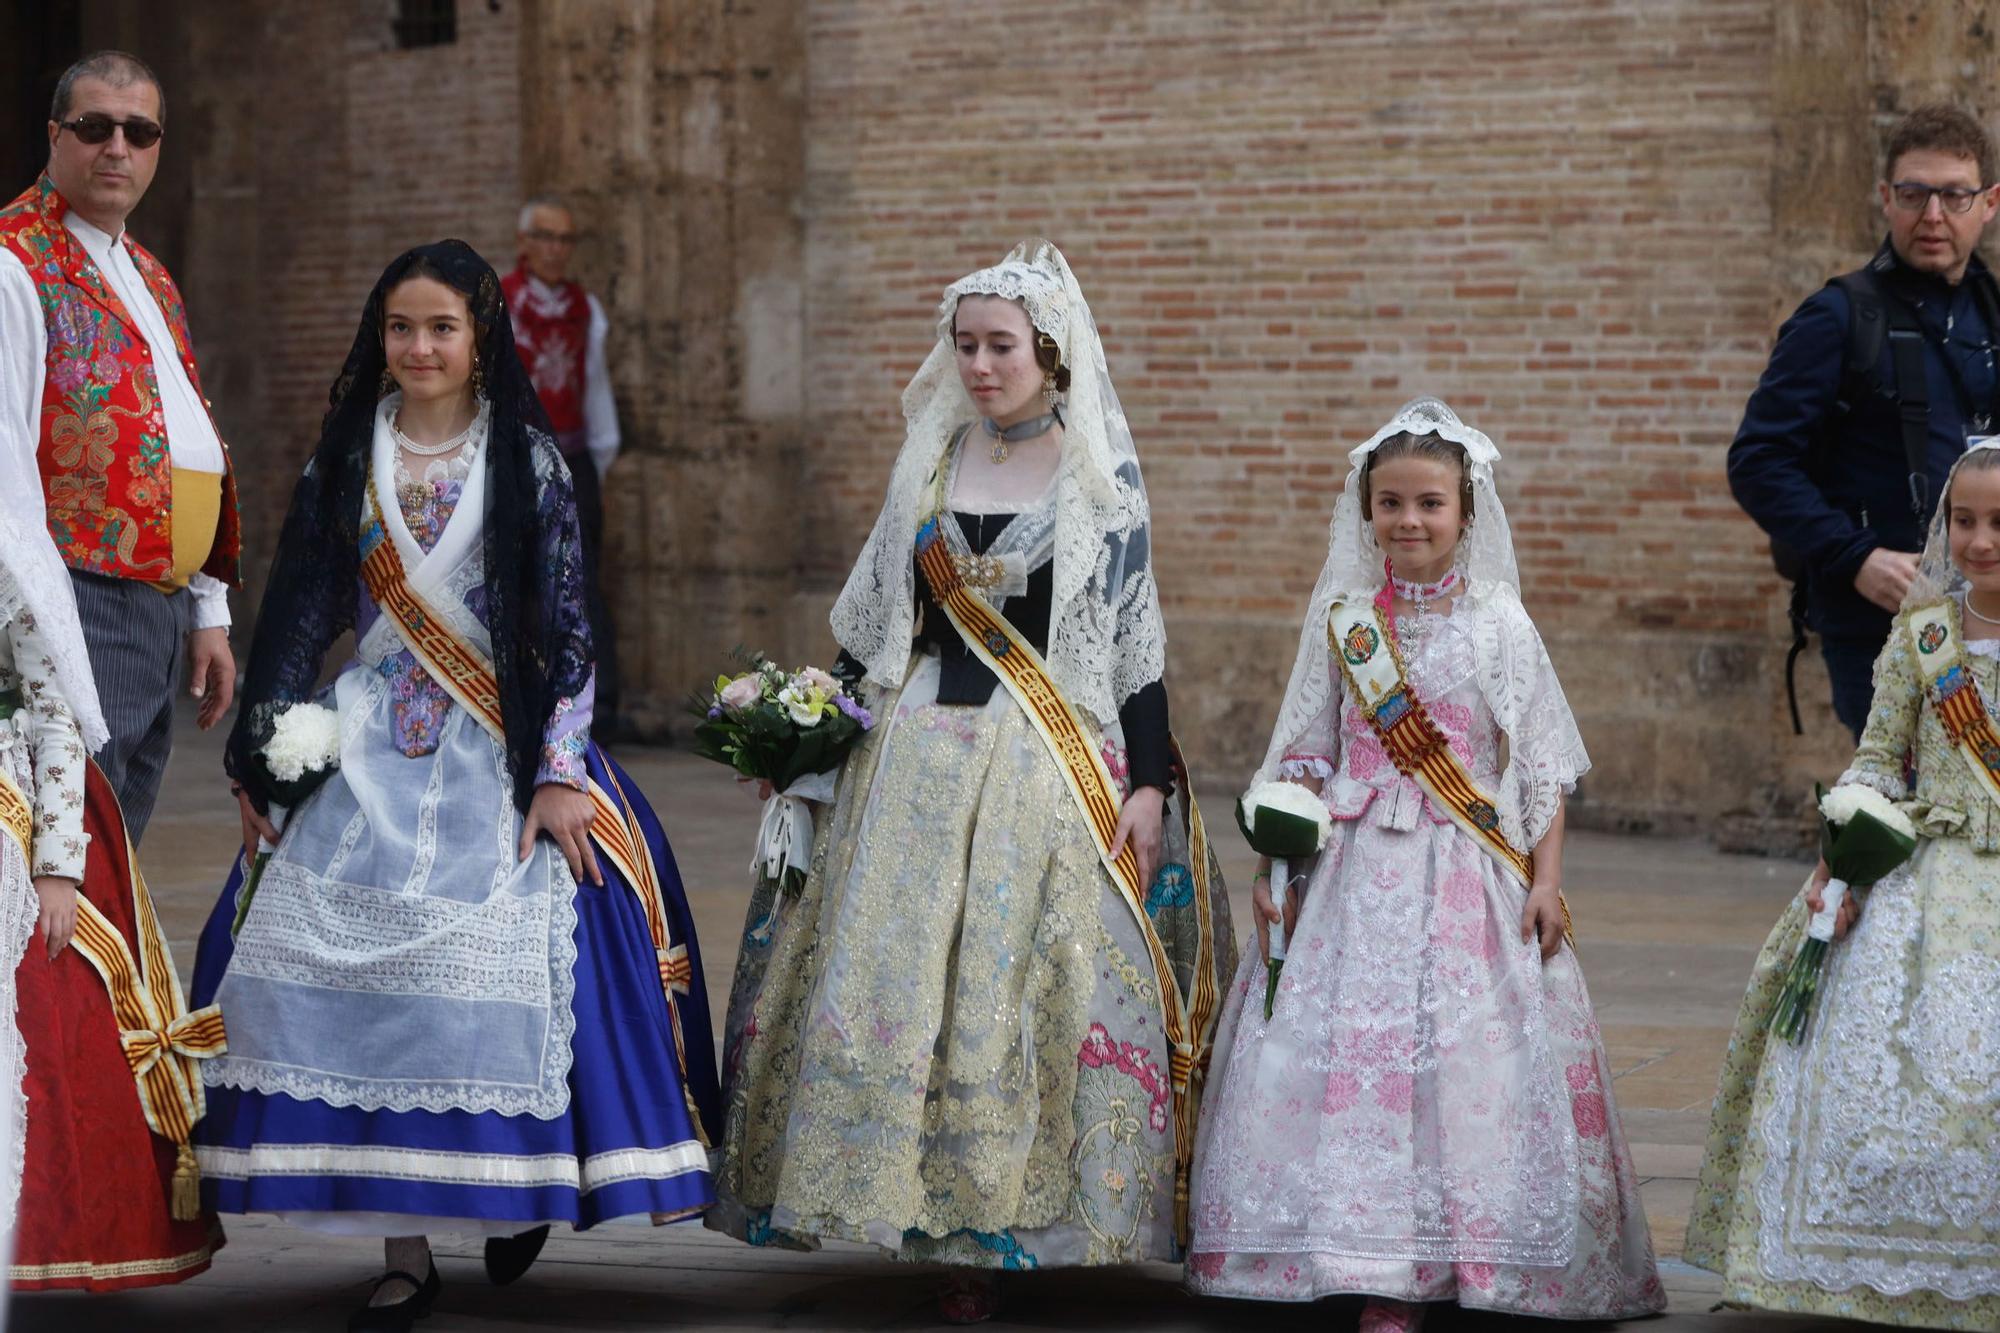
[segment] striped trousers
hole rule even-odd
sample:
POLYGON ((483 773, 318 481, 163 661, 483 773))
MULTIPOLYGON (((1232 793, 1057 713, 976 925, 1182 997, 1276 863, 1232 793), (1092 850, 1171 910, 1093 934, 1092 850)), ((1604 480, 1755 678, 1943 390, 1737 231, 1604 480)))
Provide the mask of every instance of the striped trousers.
POLYGON ((133 844, 140 842, 156 801, 171 752, 176 696, 181 683, 193 613, 192 595, 185 588, 167 595, 144 583, 71 570, 72 585, 110 739, 95 757, 119 797, 133 844))

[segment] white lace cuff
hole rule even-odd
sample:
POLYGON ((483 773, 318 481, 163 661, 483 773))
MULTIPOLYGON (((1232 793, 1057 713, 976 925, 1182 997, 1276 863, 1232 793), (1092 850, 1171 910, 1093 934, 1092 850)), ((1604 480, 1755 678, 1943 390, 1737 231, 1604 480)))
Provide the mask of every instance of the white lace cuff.
POLYGON ((1873 790, 1893 801, 1900 801, 1908 798, 1907 784, 1900 779, 1865 769, 1851 768, 1842 773, 1834 785, 1861 785, 1873 790))
POLYGON ((1317 755, 1293 754, 1287 756, 1279 763, 1278 776, 1283 779, 1295 779, 1305 777, 1314 777, 1325 783, 1333 778, 1338 771, 1330 757, 1317 755))

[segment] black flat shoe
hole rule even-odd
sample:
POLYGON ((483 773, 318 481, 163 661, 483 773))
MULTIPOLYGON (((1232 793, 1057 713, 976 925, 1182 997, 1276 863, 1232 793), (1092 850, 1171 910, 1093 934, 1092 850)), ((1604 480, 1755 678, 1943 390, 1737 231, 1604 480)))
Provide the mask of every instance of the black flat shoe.
POLYGON ((385 1284, 398 1279, 409 1283, 417 1289, 402 1301, 383 1305, 364 1305, 350 1315, 347 1325, 348 1333, 408 1333, 416 1321, 428 1315, 441 1290, 442 1283, 433 1261, 426 1276, 421 1282, 412 1274, 399 1270, 388 1271, 379 1278, 371 1289, 370 1298, 385 1284))
POLYGON ((539 1255, 549 1235, 550 1227, 546 1224, 510 1237, 488 1237, 484 1244, 484 1263, 489 1278, 494 1285, 507 1285, 523 1275, 539 1255))

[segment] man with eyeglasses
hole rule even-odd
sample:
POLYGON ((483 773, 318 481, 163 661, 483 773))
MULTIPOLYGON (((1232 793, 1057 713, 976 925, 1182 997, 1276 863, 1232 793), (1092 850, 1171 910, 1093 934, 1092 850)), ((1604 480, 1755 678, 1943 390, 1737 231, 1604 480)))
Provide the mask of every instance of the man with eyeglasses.
POLYGON ((1971 436, 1991 433, 2000 419, 2000 371, 1996 371, 1995 338, 2000 335, 2000 288, 1974 248, 2000 205, 1992 140, 1978 119, 1957 107, 1931 104, 1912 111, 1891 130, 1878 195, 1890 231, 1868 266, 1833 279, 1786 320, 1727 456, 1731 491, 1769 536, 1781 570, 1794 580, 1795 655, 1808 625, 1819 633, 1838 719, 1859 737, 1870 708, 1873 664, 1914 575, 1934 508, 1950 468, 1971 436))
POLYGON ((84 57, 62 75, 52 100, 47 171, 0 213, 0 479, 42 491, 49 531, 70 572, 110 739, 97 759, 119 797, 134 841, 149 821, 171 749, 175 695, 183 669, 189 669, 201 727, 213 727, 230 707, 235 681, 226 586, 238 583, 240 532, 231 460, 203 396, 180 294, 164 267, 124 231, 155 175, 163 132, 163 94, 155 74, 134 55, 107 50, 84 57))
POLYGON ((597 663, 595 708, 600 732, 610 732, 617 725, 618 681, 616 646, 599 580, 604 520, 601 483, 619 452, 620 434, 605 353, 608 322, 600 302, 567 274, 579 238, 572 212, 562 200, 545 195, 528 201, 520 210, 517 231, 519 262, 502 280, 519 351, 571 470, 586 560, 587 602, 597 663))

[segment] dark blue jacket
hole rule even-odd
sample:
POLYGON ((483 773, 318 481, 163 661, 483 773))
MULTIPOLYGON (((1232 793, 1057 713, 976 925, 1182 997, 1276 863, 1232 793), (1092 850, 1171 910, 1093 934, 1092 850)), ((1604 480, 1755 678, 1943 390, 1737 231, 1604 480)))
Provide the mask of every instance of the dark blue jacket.
POLYGON ((1892 617, 1856 592, 1852 581, 1868 554, 1879 547, 1918 553, 1951 465, 1964 450, 1967 434, 1990 430, 2000 383, 1986 325, 1973 294, 1974 272, 1986 273, 1979 257, 1956 286, 1903 265, 1885 240, 1879 255, 1890 255, 1882 286, 1911 303, 1924 330, 1929 404, 1928 506, 1921 518, 1912 511, 1899 416, 1893 355, 1885 336, 1872 387, 1842 372, 1851 307, 1846 293, 1830 283, 1810 297, 1786 321, 1728 453, 1728 476, 1735 499, 1766 532, 1804 557, 1808 567, 1808 622, 1825 637, 1883 642, 1892 617), (1958 365, 1963 391, 1943 362, 1947 355, 1958 365))

